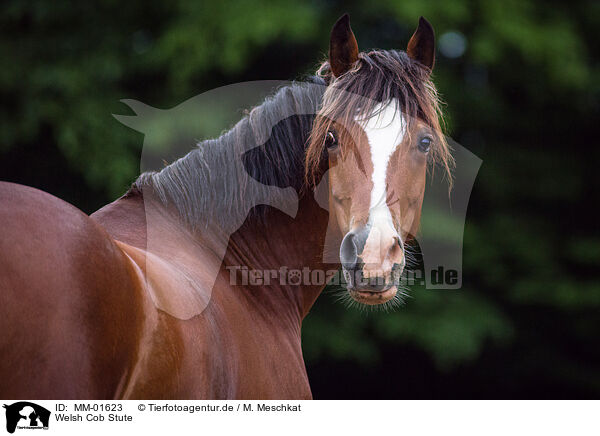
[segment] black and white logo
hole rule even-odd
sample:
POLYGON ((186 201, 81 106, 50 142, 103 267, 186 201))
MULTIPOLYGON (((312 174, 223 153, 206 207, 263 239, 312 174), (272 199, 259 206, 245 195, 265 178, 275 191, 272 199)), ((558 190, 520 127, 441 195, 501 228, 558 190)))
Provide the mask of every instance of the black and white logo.
POLYGON ((43 407, 31 402, 22 401, 7 405, 2 405, 6 410, 6 430, 10 433, 14 433, 16 429, 48 429, 50 416, 51 412, 43 407))

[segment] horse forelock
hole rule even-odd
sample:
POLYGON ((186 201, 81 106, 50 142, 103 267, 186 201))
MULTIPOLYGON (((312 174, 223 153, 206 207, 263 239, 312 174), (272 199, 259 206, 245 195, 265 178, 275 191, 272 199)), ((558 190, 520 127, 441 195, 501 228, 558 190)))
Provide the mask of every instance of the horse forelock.
MULTIPOLYGON (((324 153, 326 135, 334 124, 341 124, 347 129, 361 129, 355 121, 378 116, 380 111, 392 101, 397 101, 407 123, 407 135, 410 135, 410 128, 416 120, 421 120, 430 126, 437 137, 431 155, 431 165, 440 164, 451 182, 450 172, 453 162, 449 147, 442 132, 441 102, 430 76, 430 72, 408 57, 405 52, 392 50, 376 50, 359 54, 359 58, 354 67, 340 77, 333 77, 328 60, 322 63, 317 74, 325 80, 329 85, 324 95, 322 105, 314 124, 306 154, 305 165, 305 177, 308 184, 314 186, 318 181, 324 153)), ((350 132, 356 138, 359 132, 350 132)))

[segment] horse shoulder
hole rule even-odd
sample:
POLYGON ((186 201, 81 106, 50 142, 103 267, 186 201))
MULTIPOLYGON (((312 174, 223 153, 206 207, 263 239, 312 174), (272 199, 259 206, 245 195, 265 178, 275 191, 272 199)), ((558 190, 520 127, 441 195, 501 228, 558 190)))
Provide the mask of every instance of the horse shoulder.
POLYGON ((3 357, 0 361, 0 393, 6 397, 59 398, 110 398, 116 395, 135 361, 143 323, 142 295, 137 276, 126 257, 113 240, 99 225, 73 206, 51 195, 35 189, 9 183, 0 183, 0 305, 0 349, 3 357))

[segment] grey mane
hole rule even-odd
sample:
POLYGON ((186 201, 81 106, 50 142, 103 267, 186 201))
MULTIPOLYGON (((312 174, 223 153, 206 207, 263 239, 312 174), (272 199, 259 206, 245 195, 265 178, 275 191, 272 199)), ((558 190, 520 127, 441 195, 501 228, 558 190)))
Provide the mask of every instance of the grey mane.
POLYGON ((218 138, 202 141, 191 152, 157 172, 144 172, 133 184, 132 189, 141 191, 145 197, 149 194, 159 199, 165 206, 174 207, 183 222, 195 229, 226 218, 234 222, 243 221, 248 211, 248 199, 265 199, 271 187, 290 187, 300 190, 304 179, 304 156, 315 115, 319 108, 325 87, 321 79, 315 78, 312 83, 296 83, 282 88, 259 106, 255 107, 230 130, 218 138))

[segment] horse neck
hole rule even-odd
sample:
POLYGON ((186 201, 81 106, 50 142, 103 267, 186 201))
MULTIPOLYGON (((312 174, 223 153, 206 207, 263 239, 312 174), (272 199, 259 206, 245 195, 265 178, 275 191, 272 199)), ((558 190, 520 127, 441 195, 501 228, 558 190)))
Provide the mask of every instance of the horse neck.
POLYGON ((284 309, 296 311, 301 320, 305 316, 324 287, 323 283, 307 282, 303 277, 299 285, 286 278, 291 271, 299 271, 304 277, 308 271, 319 269, 325 272, 328 267, 323 261, 323 251, 328 222, 328 213, 319 206, 310 195, 300 197, 297 215, 293 218, 272 207, 267 211, 264 219, 249 218, 231 237, 225 257, 224 264, 229 271, 229 278, 236 274, 236 281, 243 280, 246 268, 249 274, 256 270, 261 278, 262 285, 248 285, 255 304, 268 306, 279 312, 284 309), (270 274, 268 286, 266 275, 270 274))
MULTIPOLYGON (((298 271, 319 269, 325 271, 336 267, 322 263, 329 216, 327 212, 318 205, 310 194, 299 199, 298 212, 293 218, 276 208, 264 209, 265 217, 261 218, 256 214, 251 214, 232 235, 219 235, 218 227, 213 231, 191 232, 173 219, 165 220, 173 224, 168 232, 164 232, 164 225, 159 226, 158 233, 150 231, 149 227, 156 226, 160 219, 148 219, 148 212, 163 209, 157 205, 153 208, 148 206, 149 196, 143 197, 140 192, 130 194, 106 206, 92 215, 93 219, 100 223, 114 239, 144 250, 162 245, 157 243, 149 244, 149 234, 160 235, 182 232, 187 244, 203 247, 218 258, 224 252, 221 264, 222 274, 229 282, 232 273, 241 273, 242 267, 249 271, 273 271, 276 275, 268 285, 254 286, 244 283, 244 279, 238 276, 235 284, 230 284, 228 292, 240 298, 249 297, 247 303, 264 313, 265 308, 272 310, 274 320, 284 314, 300 322, 308 312, 324 286, 320 283, 293 285, 281 284, 280 278, 292 270, 298 271)), ((179 246, 176 251, 182 251, 183 247, 179 246)))

